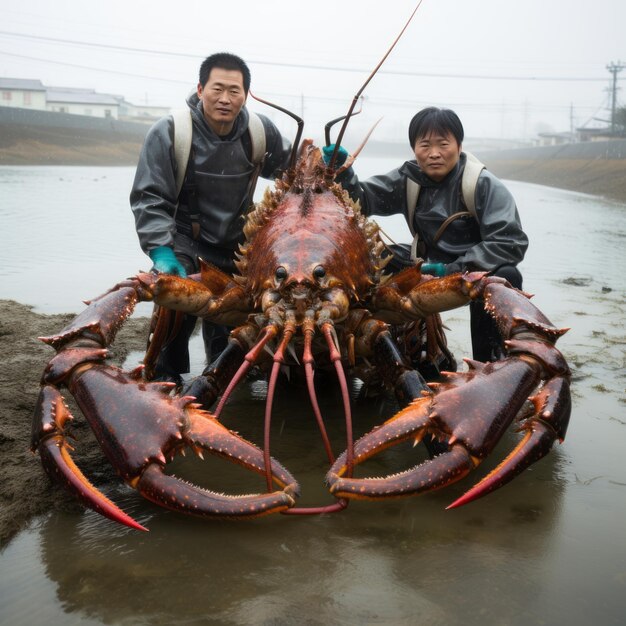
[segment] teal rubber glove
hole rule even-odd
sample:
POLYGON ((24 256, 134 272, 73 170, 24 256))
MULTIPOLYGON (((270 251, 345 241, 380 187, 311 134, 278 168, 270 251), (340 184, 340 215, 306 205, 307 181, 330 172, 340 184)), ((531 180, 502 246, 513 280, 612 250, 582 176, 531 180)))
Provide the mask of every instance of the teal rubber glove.
POLYGON ((446 265, 442 263, 424 263, 421 267, 421 274, 429 274, 437 277, 441 277, 445 276, 446 272, 446 265))
MULTIPOLYGON (((337 169, 343 165, 348 157, 348 153, 346 149, 341 146, 338 149, 334 165, 337 169)), ((328 146, 322 147, 322 156, 325 164, 328 166, 330 163, 336 144, 333 143, 328 146)))
POLYGON ((177 275, 183 277, 187 276, 185 269, 181 263, 177 259, 173 250, 166 246, 160 246, 150 251, 149 255, 154 264, 152 269, 160 273, 177 275))

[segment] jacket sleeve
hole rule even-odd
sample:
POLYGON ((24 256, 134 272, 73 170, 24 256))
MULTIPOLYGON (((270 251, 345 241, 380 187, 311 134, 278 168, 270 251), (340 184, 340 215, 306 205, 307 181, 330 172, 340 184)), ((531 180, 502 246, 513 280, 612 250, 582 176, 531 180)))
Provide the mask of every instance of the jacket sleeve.
POLYGON ((349 194, 353 200, 360 202, 362 213, 367 216, 374 215, 388 216, 398 214, 406 214, 406 195, 404 177, 400 174, 399 169, 395 169, 383 175, 377 175, 361 182, 353 169, 349 168, 336 179, 349 194))
POLYGON ((501 181, 485 169, 479 179, 476 192, 476 209, 480 224, 481 242, 468 249, 465 253, 448 266, 448 272, 477 269, 492 270, 503 265, 516 265, 523 260, 528 244, 528 238, 522 229, 521 222, 513 196, 501 181))
POLYGON ((290 142, 282 136, 275 125, 265 116, 259 115, 265 129, 266 137, 266 157, 260 172, 261 177, 268 179, 279 178, 288 167, 292 146, 290 142))
POLYGON ((174 247, 175 215, 177 205, 176 170, 173 142, 173 120, 171 116, 163 118, 154 124, 148 132, 141 151, 130 196, 130 201, 140 245, 144 252, 148 253, 153 249, 160 246, 174 247))

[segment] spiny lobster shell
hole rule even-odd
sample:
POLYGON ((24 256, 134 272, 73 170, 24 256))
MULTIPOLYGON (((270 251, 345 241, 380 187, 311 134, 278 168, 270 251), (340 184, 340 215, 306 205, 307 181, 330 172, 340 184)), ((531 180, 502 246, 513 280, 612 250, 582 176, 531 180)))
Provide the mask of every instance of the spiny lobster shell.
POLYGON ((291 276, 300 281, 308 281, 317 265, 324 267, 330 277, 331 286, 342 286, 349 294, 353 302, 364 301, 380 281, 386 258, 381 256, 385 248, 380 238, 378 226, 362 215, 359 205, 354 203, 340 185, 330 181, 323 163, 320 150, 308 140, 303 145, 296 172, 287 173, 277 184, 274 193, 267 190, 262 202, 248 215, 244 230, 247 242, 242 246, 237 265, 242 280, 257 301, 264 290, 275 287, 274 276, 277 267, 283 266, 291 276))

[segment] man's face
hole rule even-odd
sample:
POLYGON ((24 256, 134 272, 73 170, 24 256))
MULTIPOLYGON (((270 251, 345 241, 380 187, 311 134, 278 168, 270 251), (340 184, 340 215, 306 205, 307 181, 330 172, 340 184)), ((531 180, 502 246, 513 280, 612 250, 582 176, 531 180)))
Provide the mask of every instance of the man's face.
POLYGON ((414 147, 414 151, 417 162, 423 172, 430 178, 435 181, 439 182, 444 179, 449 172, 455 167, 460 158, 461 146, 450 132, 446 136, 432 134, 417 139, 414 147))
POLYGON ((204 87, 199 83, 197 89, 198 97, 202 101, 204 116, 207 122, 214 132, 221 136, 227 135, 232 129, 235 120, 246 101, 246 95, 244 89, 242 73, 238 70, 229 70, 218 68, 213 68, 204 87))

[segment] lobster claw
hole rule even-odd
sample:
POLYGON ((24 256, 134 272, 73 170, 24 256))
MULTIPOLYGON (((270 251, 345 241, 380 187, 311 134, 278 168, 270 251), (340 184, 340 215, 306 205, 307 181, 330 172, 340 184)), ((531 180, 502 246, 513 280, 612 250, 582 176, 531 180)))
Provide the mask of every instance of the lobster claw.
MULTIPOLYGON (((460 480, 489 455, 511 423, 523 408, 530 393, 539 382, 539 370, 526 360, 511 356, 503 361, 485 364, 469 361, 470 371, 462 374, 447 373, 447 383, 431 385, 436 391, 414 401, 378 428, 363 436, 354 446, 354 465, 359 463, 388 447, 412 438, 418 442, 426 433, 448 444, 447 451, 407 471, 380 478, 356 478, 343 476, 348 472, 345 453, 338 457, 326 477, 330 490, 335 496, 351 499, 378 499, 417 494, 435 490, 460 480)), ((502 486, 549 451, 554 441, 564 438, 571 407, 567 376, 555 376, 546 382, 538 393, 530 399, 534 406, 534 412, 519 428, 527 433, 520 443, 493 471, 448 508, 461 506, 502 486)))
MULTIPOLYGON (((383 477, 371 478, 344 477, 348 469, 345 452, 338 457, 326 476, 326 481, 332 494, 336 497, 351 499, 366 499, 373 500, 413 495, 435 490, 462 478, 474 467, 469 454, 461 445, 455 445, 451 449, 424 463, 406 471, 383 477)), ((433 397, 429 394, 414 401, 383 424, 361 438, 354 444, 354 464, 358 465, 386 448, 411 439, 417 444, 428 433, 432 433, 430 426, 430 417, 433 401, 433 397)))
POLYGON ((559 376, 551 379, 545 384, 539 393, 530 399, 536 411, 520 425, 520 431, 524 431, 525 435, 518 444, 501 463, 478 483, 446 508, 450 509, 461 506, 488 494, 507 483, 529 466, 541 459, 551 450, 553 443, 558 439, 561 443, 565 436, 571 410, 571 398, 569 382, 563 377, 559 376))
MULTIPOLYGON (((67 382, 82 412, 90 424, 107 458, 123 479, 147 498, 165 507, 204 517, 227 517, 246 518, 282 511, 294 505, 299 488, 291 474, 276 461, 271 459, 271 477, 281 489, 268 493, 239 496, 228 496, 204 489, 164 473, 166 462, 185 448, 190 448, 202 457, 202 450, 220 456, 261 474, 265 474, 264 454, 259 448, 226 428, 208 412, 200 410, 192 397, 170 397, 170 384, 139 382, 118 368, 87 362, 85 357, 93 353, 77 350, 71 357, 73 372, 67 382), (73 363, 82 360, 81 368, 74 370, 73 363)), ((32 449, 40 452, 44 466, 50 475, 57 478, 82 502, 106 517, 136 529, 146 530, 96 489, 82 473, 71 458, 65 425, 72 417, 58 389, 51 383, 66 369, 67 353, 53 358, 36 407, 33 428, 32 449), (54 359, 60 359, 63 365, 59 368, 54 359)))
MULTIPOLYGON (((200 488, 187 482, 164 473, 164 467, 160 464, 153 463, 144 470, 136 486, 137 490, 147 499, 163 507, 189 514, 205 517, 220 517, 237 518, 256 517, 266 514, 280 512, 293 506, 299 493, 299 488, 295 480, 281 464, 272 458, 271 463, 272 478, 282 489, 268 493, 231 496, 200 488)), ((192 408, 188 414, 189 428, 185 434, 186 443, 198 452, 202 450, 221 456, 260 474, 264 474, 264 464, 263 453, 259 448, 225 427, 208 413, 192 408)))
POLYGON ((134 529, 147 531, 147 529, 128 515, 95 487, 90 482, 74 462, 70 453, 72 448, 67 441, 65 423, 74 419, 58 389, 51 385, 45 385, 41 389, 36 405, 33 420, 33 436, 31 446, 33 452, 38 451, 43 465, 50 477, 58 481, 82 503, 105 517, 134 529))

